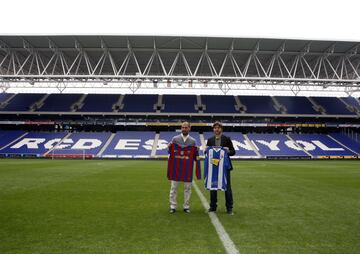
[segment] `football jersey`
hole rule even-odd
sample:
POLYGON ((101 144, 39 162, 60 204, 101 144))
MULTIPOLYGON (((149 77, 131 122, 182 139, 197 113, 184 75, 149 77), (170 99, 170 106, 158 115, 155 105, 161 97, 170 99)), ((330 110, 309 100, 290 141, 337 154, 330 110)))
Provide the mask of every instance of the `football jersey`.
POLYGON ((200 162, 198 152, 198 148, 195 146, 181 146, 174 143, 170 145, 169 151, 168 166, 167 175, 169 180, 188 182, 192 182, 193 178, 193 168, 195 163, 196 175, 197 179, 201 179, 200 162))
POLYGON ((206 149, 205 153, 204 168, 205 184, 205 188, 209 190, 219 190, 226 191, 227 187, 227 177, 229 170, 231 167, 231 163, 228 155, 225 149, 221 147, 210 146, 206 149))

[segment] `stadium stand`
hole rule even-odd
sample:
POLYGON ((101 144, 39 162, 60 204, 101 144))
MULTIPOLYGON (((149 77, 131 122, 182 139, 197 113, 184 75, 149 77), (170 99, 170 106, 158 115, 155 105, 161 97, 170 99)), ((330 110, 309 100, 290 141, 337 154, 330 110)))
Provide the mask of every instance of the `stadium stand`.
POLYGON ((54 112, 66 112, 71 110, 71 106, 79 100, 81 96, 81 94, 51 94, 41 103, 43 104, 38 106, 37 111, 54 112))
POLYGON ((106 132, 78 132, 76 133, 72 133, 60 142, 56 149, 50 154, 60 156, 66 155, 75 156, 79 155, 82 156, 83 154, 92 156, 96 156, 100 152, 101 148, 105 145, 111 134, 112 133, 106 132))
POLYGON ((123 108, 120 110, 123 112, 155 112, 156 110, 155 104, 156 105, 157 104, 158 96, 159 95, 150 94, 152 95, 125 95, 124 99, 123 100, 123 108))
POLYGON ((119 101, 120 95, 100 94, 89 94, 85 99, 83 102, 83 105, 79 111, 84 112, 110 112, 114 111, 113 105, 117 102, 119 101))
POLYGON ((0 93, 0 105, 12 96, 14 94, 8 93, 0 93))
POLYGON ((314 100, 321 106, 324 108, 327 114, 342 115, 349 115, 354 114, 347 109, 345 104, 335 97, 310 97, 314 100))
POLYGON ((273 101, 270 96, 239 96, 239 99, 242 105, 246 106, 246 112, 244 113, 264 114, 279 114, 280 112, 275 109, 275 106, 273 101))
POLYGON ((328 135, 337 141, 343 146, 344 146, 352 151, 353 151, 359 155, 360 155, 360 143, 352 139, 344 134, 340 133, 330 133, 332 134, 328 135))
POLYGON ((203 106, 203 111, 206 113, 239 113, 235 106, 236 104, 236 100, 235 102, 234 96, 216 95, 202 95, 201 98, 203 106))
MULTIPOLYGON (((60 142, 60 140, 67 134, 64 132, 29 132, 24 136, 20 139, 13 143, 10 143, 5 147, 0 150, 1 154, 9 155, 13 154, 20 155, 31 155, 39 157, 41 156, 55 145, 60 142)), ((12 134, 13 138, 16 137, 12 134)))
MULTIPOLYGON (((74 133, 60 132, 37 132, 11 131, 0 131, 0 154, 7 156, 16 155, 22 156, 29 155, 40 157, 44 156, 71 157, 86 155, 92 157, 115 158, 139 158, 162 157, 167 156, 167 145, 173 136, 179 133, 166 131, 158 133, 147 131, 119 131, 115 133, 105 132, 78 132, 74 133)), ((360 155, 360 146, 358 142, 343 134, 338 133, 324 134, 280 134, 256 133, 244 134, 240 132, 229 132, 224 134, 231 137, 237 155, 233 158, 260 158, 283 157, 307 157, 320 158, 326 156, 356 156, 360 155)), ((214 134, 207 132, 200 134, 196 132, 190 133, 196 140, 198 146, 200 146, 200 155, 204 155, 202 149, 204 147, 201 141, 203 136, 205 144, 207 139, 214 134)))
POLYGON ((290 134, 291 138, 292 138, 298 143, 308 152, 314 157, 329 156, 356 156, 357 154, 342 146, 336 141, 332 139, 326 135, 320 134, 290 134))
POLYGON ((318 114, 318 112, 314 110, 313 106, 309 100, 305 97, 281 96, 277 96, 275 97, 279 103, 285 107, 287 115, 288 114, 318 114))
POLYGON ((164 106, 161 112, 182 113, 197 113, 198 111, 196 108, 197 101, 195 95, 163 95, 163 102, 164 106))
POLYGON ((348 117, 355 117, 360 116, 360 104, 358 100, 352 97, 345 97, 341 98, 331 97, 308 97, 286 96, 236 96, 214 95, 203 95, 199 96, 200 100, 194 95, 158 95, 154 94, 144 95, 137 95, 131 94, 127 95, 113 94, 10 94, 2 93, 0 97, 0 111, 39 112, 80 112, 89 113, 141 113, 145 112, 152 113, 165 113, 169 114, 176 113, 196 114, 200 112, 211 114, 234 114, 238 113, 255 114, 271 114, 310 115, 340 115, 348 117), (201 101, 201 105, 197 104, 201 101))
POLYGON ((360 103, 359 99, 354 98, 349 96, 350 97, 346 97, 340 98, 348 105, 353 108, 353 111, 358 112, 360 112, 360 103))
POLYGON ((7 145, 14 141, 18 138, 25 134, 25 131, 17 130, 10 130, 6 131, 0 131, 0 149, 3 148, 7 145))
POLYGON ((259 151, 262 156, 267 158, 270 157, 310 157, 305 152, 284 134, 247 134, 248 138, 255 144, 259 151))
POLYGON ((146 158, 150 157, 153 147, 155 136, 155 132, 129 131, 121 131, 123 132, 118 132, 114 135, 112 140, 106 148, 101 157, 108 158, 146 158))
POLYGON ((27 111, 31 110, 31 106, 35 104, 38 101, 45 95, 43 94, 18 94, 13 98, 11 99, 5 107, 0 110, 5 111, 27 111))

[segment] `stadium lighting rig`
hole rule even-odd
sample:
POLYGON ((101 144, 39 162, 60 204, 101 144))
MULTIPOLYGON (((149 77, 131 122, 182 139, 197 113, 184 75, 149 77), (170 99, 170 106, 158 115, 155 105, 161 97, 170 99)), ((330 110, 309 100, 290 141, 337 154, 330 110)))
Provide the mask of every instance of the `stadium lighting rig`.
POLYGON ((0 36, 0 82, 7 82, 11 88, 24 88, 28 86, 54 88, 58 82, 66 82, 68 88, 76 87, 75 83, 83 83, 83 87, 94 87, 95 83, 115 86, 126 83, 137 89, 148 88, 149 83, 155 88, 173 89, 184 88, 183 84, 191 82, 187 89, 198 88, 198 84, 202 84, 202 88, 215 87, 223 92, 230 90, 241 90, 250 85, 253 90, 276 86, 284 90, 292 91, 291 86, 297 86, 299 90, 316 91, 320 88, 332 91, 345 91, 350 94, 360 89, 360 56, 358 49, 360 44, 356 42, 348 42, 260 39, 246 38, 216 38, 160 36, 151 37, 143 36, 0 36))

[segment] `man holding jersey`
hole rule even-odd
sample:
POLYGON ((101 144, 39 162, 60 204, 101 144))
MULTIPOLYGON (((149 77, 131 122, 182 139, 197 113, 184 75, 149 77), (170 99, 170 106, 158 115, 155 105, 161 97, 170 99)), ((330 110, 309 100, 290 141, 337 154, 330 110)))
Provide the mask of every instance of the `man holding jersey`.
MULTIPOLYGON (((191 128, 189 122, 183 122, 181 126, 181 134, 178 135, 173 137, 171 142, 168 145, 169 150, 172 144, 176 144, 182 146, 196 146, 196 142, 194 138, 193 138, 189 135, 190 129, 191 128)), ((180 181, 171 180, 171 185, 169 198, 170 200, 170 213, 174 213, 176 212, 177 204, 177 189, 179 185, 180 181)), ((190 213, 190 198, 191 194, 192 182, 184 182, 184 198, 183 211, 186 213, 190 213)))
MULTIPOLYGON (((223 134, 223 127, 221 123, 217 121, 213 125, 213 130, 214 136, 210 137, 207 141, 206 147, 213 146, 220 146, 227 151, 228 156, 231 156, 235 155, 235 150, 232 143, 231 139, 223 134)), ((229 157, 230 164, 230 168, 227 174, 227 188, 225 192, 226 207, 228 215, 233 215, 233 198, 231 186, 230 170, 232 170, 232 166, 231 161, 229 157)), ((210 205, 209 212, 215 212, 217 208, 217 190, 210 190, 210 205)))

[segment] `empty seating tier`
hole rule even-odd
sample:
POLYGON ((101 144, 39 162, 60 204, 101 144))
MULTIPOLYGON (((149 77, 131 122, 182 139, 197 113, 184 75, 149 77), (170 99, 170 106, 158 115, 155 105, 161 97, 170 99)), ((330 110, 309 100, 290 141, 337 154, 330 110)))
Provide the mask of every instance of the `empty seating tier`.
POLYGON ((199 111, 195 109, 195 105, 197 104, 196 96, 194 95, 164 95, 163 98, 164 109, 161 110, 161 112, 182 113, 195 113, 199 111))
POLYGON ((327 114, 344 115, 349 115, 354 114, 347 109, 345 104, 335 97, 312 97, 316 102, 317 104, 321 106, 325 109, 327 114))
POLYGON ((110 112, 114 111, 113 106, 116 102, 118 102, 120 95, 97 94, 96 94, 88 94, 83 102, 84 103, 80 110, 77 111, 86 112, 110 112))
POLYGON ((239 96, 240 101, 245 107, 246 105, 246 109, 245 113, 256 114, 279 114, 281 113, 277 111, 274 106, 274 102, 272 101, 271 97, 267 96, 239 96))
POLYGON ((206 113, 238 113, 238 112, 235 107, 236 103, 234 96, 216 95, 202 95, 201 98, 202 100, 202 104, 205 105, 205 109, 203 111, 206 113))
POLYGON ((153 107, 157 104, 158 95, 125 95, 123 102, 123 107, 121 111, 124 112, 154 112, 157 110, 153 107))
POLYGON ((319 114, 313 107, 312 103, 305 97, 284 96, 276 96, 277 101, 282 105, 285 106, 287 114, 319 114))
POLYGON ((239 116, 246 114, 254 115, 258 114, 263 115, 320 115, 325 116, 342 115, 348 117, 357 117, 360 113, 360 104, 357 98, 349 97, 345 97, 340 99, 336 97, 320 97, 276 96, 273 98, 269 96, 243 96, 221 95, 201 95, 198 99, 196 95, 170 95, 144 94, 129 94, 125 95, 117 94, 21 94, 12 94, 2 93, 0 96, 0 112, 36 112, 43 113, 60 112, 109 113, 137 113, 193 114, 192 115, 203 113, 208 114, 227 114, 239 116))
POLYGON ((71 106, 79 100, 82 95, 80 94, 51 94, 44 100, 43 104, 39 109, 38 107, 37 111, 54 112, 67 112, 71 110, 71 106))
MULTIPOLYGON (((0 131, 0 154, 3 156, 26 156, 30 155, 39 157, 60 155, 64 156, 87 155, 93 157, 116 158, 138 158, 165 157, 169 154, 167 145, 173 136, 178 134, 178 132, 161 132, 157 135, 154 131, 120 131, 116 133, 104 132, 79 132, 75 133, 59 132, 30 132, 26 133, 22 131, 0 131)), ((236 153, 234 158, 258 158, 281 157, 308 157, 317 158, 327 156, 347 156, 354 157, 360 155, 360 144, 356 141, 342 134, 334 133, 329 135, 323 134, 291 134, 287 135, 283 134, 245 134, 238 132, 230 132, 224 134, 231 137, 236 153)), ((207 132, 200 134, 192 131, 191 135, 195 138, 197 146, 200 148, 200 155, 203 155, 203 149, 206 145, 206 140, 214 134, 207 132), (205 143, 201 143, 203 139, 205 143)))

